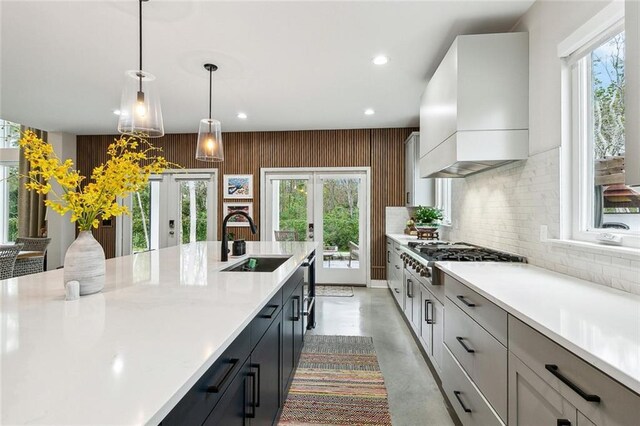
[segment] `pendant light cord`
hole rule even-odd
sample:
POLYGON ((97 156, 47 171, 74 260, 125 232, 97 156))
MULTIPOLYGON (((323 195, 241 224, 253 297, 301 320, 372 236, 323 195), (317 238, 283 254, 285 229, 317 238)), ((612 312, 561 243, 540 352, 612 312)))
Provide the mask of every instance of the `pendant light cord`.
POLYGON ((213 119, 212 118, 212 80, 213 70, 212 68, 209 70, 210 74, 210 82, 209 101, 209 120, 213 119))
POLYGON ((139 89, 142 93, 142 85, 143 75, 142 70, 143 56, 142 58, 143 42, 142 38, 143 36, 143 32, 142 28, 143 22, 142 14, 143 6, 142 7, 143 0, 139 0, 139 89))

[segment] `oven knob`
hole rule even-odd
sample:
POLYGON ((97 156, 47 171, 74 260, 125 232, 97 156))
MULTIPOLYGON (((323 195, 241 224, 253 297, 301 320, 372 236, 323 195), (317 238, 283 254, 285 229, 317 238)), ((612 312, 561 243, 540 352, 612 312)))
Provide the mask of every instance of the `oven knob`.
POLYGON ((431 275, 431 274, 428 268, 424 268, 420 271, 420 275, 423 277, 430 277, 431 275))

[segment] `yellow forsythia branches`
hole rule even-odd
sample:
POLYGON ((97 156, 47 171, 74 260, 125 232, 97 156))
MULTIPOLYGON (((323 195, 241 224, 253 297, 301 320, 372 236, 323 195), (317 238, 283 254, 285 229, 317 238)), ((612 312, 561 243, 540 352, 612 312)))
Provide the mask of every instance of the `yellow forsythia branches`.
POLYGON ((127 207, 117 204, 116 197, 125 197, 142 189, 147 183, 151 174, 161 173, 170 165, 164 157, 156 155, 161 150, 142 138, 129 136, 116 139, 108 148, 109 160, 93 169, 89 183, 81 184, 86 178, 73 169, 73 162, 68 159, 63 162, 57 157, 51 145, 38 138, 34 132, 26 131, 19 143, 31 168, 27 176, 26 189, 48 195, 45 205, 62 215, 71 211, 71 221, 76 222, 80 230, 87 230, 98 227, 99 219, 107 219, 111 217, 129 213, 127 207), (57 181, 63 190, 59 195, 51 187, 51 180, 57 181))

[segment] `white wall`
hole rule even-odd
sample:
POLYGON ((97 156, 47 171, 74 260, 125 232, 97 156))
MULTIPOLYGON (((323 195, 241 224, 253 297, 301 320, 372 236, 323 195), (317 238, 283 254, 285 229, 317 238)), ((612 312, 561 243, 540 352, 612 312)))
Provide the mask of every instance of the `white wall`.
MULTIPOLYGON (((52 239, 47 252, 47 270, 53 270, 63 265, 65 253, 70 244, 75 240, 75 226, 70 221, 70 212, 63 217, 48 208, 47 214, 48 236, 52 239)), ((48 132, 48 142, 52 145, 55 152, 61 160, 71 159, 75 164, 76 160, 76 136, 68 133, 52 132, 48 132)), ((53 183, 54 190, 59 193, 61 189, 57 183, 53 183)))
POLYGON ((561 90, 562 64, 557 55, 557 45, 585 22, 603 8, 608 2, 538 1, 528 10, 514 31, 528 31, 530 36, 530 156, 528 160, 510 164, 463 179, 454 179, 452 187, 452 227, 445 230, 442 235, 451 240, 459 240, 526 255, 529 263, 640 295, 640 261, 608 254, 569 248, 559 248, 541 240, 540 229, 542 225, 548 226, 548 238, 560 238, 560 187, 562 152, 569 147, 563 147, 561 90))

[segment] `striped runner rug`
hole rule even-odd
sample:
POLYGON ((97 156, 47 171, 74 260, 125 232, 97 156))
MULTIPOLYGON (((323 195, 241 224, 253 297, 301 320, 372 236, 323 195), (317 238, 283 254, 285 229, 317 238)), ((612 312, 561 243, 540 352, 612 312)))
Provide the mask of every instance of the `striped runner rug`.
POLYGON ((298 368, 296 372, 279 422, 280 426, 305 425, 391 425, 386 389, 371 337, 307 335, 298 368))

